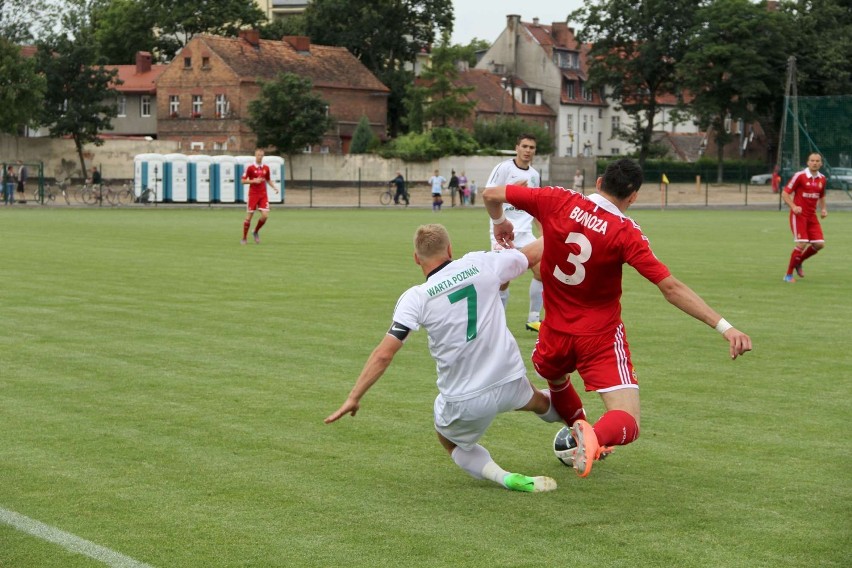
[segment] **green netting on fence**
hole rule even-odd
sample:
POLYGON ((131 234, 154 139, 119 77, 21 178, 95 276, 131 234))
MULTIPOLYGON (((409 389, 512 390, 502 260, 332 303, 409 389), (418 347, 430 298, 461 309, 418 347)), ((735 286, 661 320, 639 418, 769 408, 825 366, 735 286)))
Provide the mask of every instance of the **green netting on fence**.
POLYGON ((824 171, 831 180, 833 168, 852 168, 852 95, 841 96, 809 97, 787 97, 785 104, 785 116, 780 144, 780 161, 785 178, 794 172, 805 167, 809 153, 818 152, 824 156, 824 171))

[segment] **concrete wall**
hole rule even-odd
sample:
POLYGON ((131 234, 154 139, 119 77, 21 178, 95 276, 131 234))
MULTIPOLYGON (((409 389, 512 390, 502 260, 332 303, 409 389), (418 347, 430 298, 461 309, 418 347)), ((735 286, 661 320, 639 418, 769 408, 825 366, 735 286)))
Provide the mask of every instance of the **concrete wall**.
MULTIPOLYGON (((287 182, 334 182, 339 184, 356 185, 360 179, 364 183, 386 182, 392 179, 398 170, 412 183, 425 185, 436 169, 449 180, 451 171, 464 172, 469 180, 475 180, 479 187, 483 188, 494 166, 512 156, 466 156, 446 157, 430 162, 405 162, 401 160, 388 160, 372 155, 338 155, 313 153, 295 155, 292 160, 286 158, 287 182)), ((12 162, 19 159, 27 163, 44 162, 45 176, 49 178, 82 178, 79 162, 72 139, 22 138, 0 135, 0 162, 12 162)), ((96 166, 102 170, 104 179, 132 179, 134 171, 134 155, 145 153, 189 153, 178 148, 178 141, 105 140, 102 146, 87 145, 84 150, 88 167, 96 166)), ((575 167, 585 168, 587 172, 595 167, 592 159, 555 159, 552 168, 550 156, 535 158, 533 166, 541 172, 543 183, 570 186, 575 167)))

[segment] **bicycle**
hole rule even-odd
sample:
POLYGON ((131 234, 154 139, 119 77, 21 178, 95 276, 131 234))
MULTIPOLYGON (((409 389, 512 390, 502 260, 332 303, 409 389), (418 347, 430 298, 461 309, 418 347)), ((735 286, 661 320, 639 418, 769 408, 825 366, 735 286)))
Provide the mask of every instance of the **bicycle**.
POLYGON ((146 206, 153 203, 156 207, 157 199, 156 192, 154 189, 150 189, 146 186, 143 186, 140 195, 137 197, 135 197, 135 202, 140 203, 146 206))
POLYGON ((65 201, 67 205, 70 205, 70 201, 67 189, 66 191, 67 183, 65 182, 58 181, 53 185, 45 185, 43 188, 43 193, 37 186, 32 190, 33 197, 35 202, 45 205, 50 204, 55 202, 58 195, 61 195, 65 201))
MULTIPOLYGON (((386 206, 390 204, 395 198, 396 193, 393 187, 393 182, 391 182, 388 187, 379 197, 381 204, 386 206)), ((410 197, 407 191, 402 198, 408 207, 410 197)))
POLYGON ((104 188, 106 200, 113 206, 127 205, 133 203, 136 198, 132 187, 130 184, 124 183, 120 189, 114 190, 108 186, 104 188))

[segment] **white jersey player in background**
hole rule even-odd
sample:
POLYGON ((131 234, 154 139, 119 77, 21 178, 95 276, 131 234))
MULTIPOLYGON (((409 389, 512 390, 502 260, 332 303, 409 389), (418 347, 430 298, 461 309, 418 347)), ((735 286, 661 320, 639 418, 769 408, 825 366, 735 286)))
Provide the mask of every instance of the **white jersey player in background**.
POLYGON ((499 297, 500 285, 523 274, 530 266, 540 261, 543 248, 542 240, 536 240, 522 250, 513 249, 470 253, 453 261, 449 236, 443 225, 429 224, 418 228, 415 235, 415 260, 426 277, 426 282, 408 289, 398 300, 390 329, 368 359, 348 397, 338 410, 324 420, 329 424, 348 414, 355 415, 360 407, 360 400, 387 369, 409 333, 423 327, 427 330, 429 350, 437 365, 437 385, 439 392, 434 404, 434 424, 440 442, 456 464, 477 479, 488 479, 510 490, 529 492, 549 491, 556 488, 556 482, 548 477, 533 477, 505 471, 493 461, 488 451, 477 443, 498 413, 519 410, 533 411, 545 422, 562 422, 550 403, 549 392, 535 389, 526 376, 526 368, 516 341, 506 325, 505 312, 499 297))
MULTIPOLYGON (((517 185, 531 187, 540 187, 541 178, 539 172, 530 165, 536 152, 536 138, 530 134, 522 134, 517 138, 516 157, 498 164, 492 172, 486 184, 486 188, 509 185, 517 185)), ((507 203, 504 207, 505 218, 511 221, 515 231, 514 245, 520 248, 534 241, 536 237, 533 231, 533 225, 538 223, 530 214, 507 203)), ((526 329, 538 332, 540 325, 540 314, 543 303, 543 289, 538 263, 532 267, 533 277, 529 289, 529 310, 526 329)), ((500 289, 501 300, 505 309, 509 299, 508 281, 500 289)), ((490 225, 490 238, 493 249, 497 244, 494 236, 493 225, 490 225)))

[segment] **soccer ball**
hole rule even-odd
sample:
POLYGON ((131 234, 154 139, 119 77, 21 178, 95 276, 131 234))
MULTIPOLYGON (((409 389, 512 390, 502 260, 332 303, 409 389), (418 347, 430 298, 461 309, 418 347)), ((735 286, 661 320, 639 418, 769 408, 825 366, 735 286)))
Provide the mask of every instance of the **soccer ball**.
POLYGON ((574 455, 576 448, 576 442, 572 434, 572 429, 566 425, 557 432, 553 442, 553 450, 556 457, 560 462, 569 467, 573 467, 574 455))

